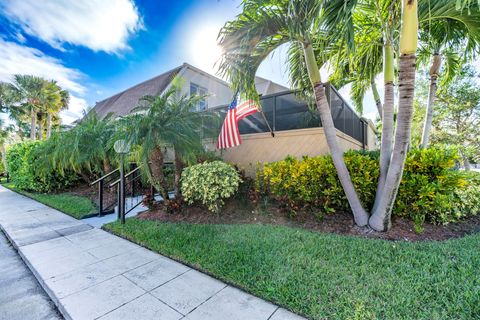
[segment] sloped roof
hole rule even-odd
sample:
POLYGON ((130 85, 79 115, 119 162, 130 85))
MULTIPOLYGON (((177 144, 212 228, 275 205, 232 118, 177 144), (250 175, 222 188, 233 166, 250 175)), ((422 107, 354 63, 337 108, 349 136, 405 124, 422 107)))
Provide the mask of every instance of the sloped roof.
POLYGON ((164 90, 183 67, 182 65, 149 80, 145 81, 108 98, 96 103, 95 107, 92 110, 96 112, 99 118, 103 118, 112 112, 117 116, 124 116, 130 113, 138 104, 139 99, 146 95, 158 95, 164 90))

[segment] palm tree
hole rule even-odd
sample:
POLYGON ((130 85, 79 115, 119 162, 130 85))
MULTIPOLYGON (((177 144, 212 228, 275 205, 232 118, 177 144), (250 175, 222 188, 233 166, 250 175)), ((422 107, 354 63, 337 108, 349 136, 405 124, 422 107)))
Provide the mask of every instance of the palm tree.
MULTIPOLYGON (((243 12, 233 21, 227 23, 219 33, 219 43, 224 51, 220 65, 220 73, 232 83, 234 89, 245 93, 249 98, 258 99, 254 81, 256 71, 261 62, 276 48, 284 43, 290 43, 289 62, 290 74, 302 78, 296 79, 292 83, 304 83, 304 77, 298 67, 305 66, 321 119, 326 138, 337 173, 353 213, 356 224, 362 226, 369 224, 376 230, 385 230, 389 227, 390 215, 402 174, 410 133, 411 117, 414 91, 416 38, 418 27, 417 0, 403 0, 402 15, 402 26, 400 36, 400 77, 399 81, 401 92, 400 106, 397 118, 397 127, 392 157, 385 180, 385 188, 378 193, 371 218, 360 202, 343 159, 343 155, 336 138, 336 133, 318 68, 325 62, 323 57, 328 54, 328 46, 340 40, 348 44, 353 43, 352 13, 355 3, 354 1, 267 1, 246 0, 243 4, 243 12), (304 60, 303 66, 298 56, 300 52, 304 60), (339 40, 338 36, 345 36, 339 40)), ((392 34, 398 30, 392 29, 392 34)))
MULTIPOLYGON (((480 38, 480 11, 474 9, 475 4, 471 3, 466 7, 461 10, 457 10, 453 4, 447 6, 441 2, 435 2, 428 7, 430 14, 425 20, 426 24, 420 36, 421 43, 419 57, 419 62, 426 65, 431 58, 431 64, 429 70, 430 81, 428 102, 427 104, 422 137, 422 147, 428 147, 430 132, 432 124, 434 104, 436 99, 437 83, 437 79, 442 76, 441 71, 444 71, 442 84, 447 85, 448 83, 461 68, 460 58, 458 52, 464 52, 464 58, 472 59, 479 50, 480 38), (441 19, 430 18, 431 12, 444 17, 441 19), (446 65, 442 68, 440 68, 443 61, 446 65)), ((427 7, 424 3, 422 7, 427 7)))
POLYGON ((50 81, 47 85, 45 106, 46 114, 46 136, 47 140, 51 135, 52 129, 52 118, 58 116, 59 112, 68 108, 68 104, 70 99, 69 91, 64 90, 54 81, 50 81))
POLYGON ((11 108, 16 109, 17 112, 10 113, 16 116, 20 120, 28 115, 30 118, 30 138, 34 141, 36 136, 37 114, 41 108, 41 100, 45 85, 45 80, 39 77, 28 75, 17 75, 19 74, 13 76, 12 90, 17 99, 11 108))
POLYGON ((93 110, 83 117, 81 121, 73 128, 65 132, 59 132, 51 136, 52 144, 54 147, 51 158, 52 163, 57 163, 59 171, 72 170, 80 174, 85 181, 90 182, 91 177, 96 178, 111 171, 115 156, 111 141, 115 133, 115 123, 113 117, 109 115, 101 120, 93 110))
POLYGON ((194 108, 203 97, 181 95, 177 85, 175 85, 160 96, 146 96, 141 99, 140 106, 134 109, 135 113, 121 119, 118 137, 124 137, 132 145, 140 146, 139 159, 149 180, 160 193, 167 204, 168 200, 168 188, 163 169, 166 148, 172 147, 176 157, 175 161, 176 169, 175 190, 178 197, 179 193, 179 179, 183 162, 188 160, 196 152, 203 149, 201 141, 201 132, 202 126, 206 119, 211 118, 213 114, 193 112, 194 108))
MULTIPOLYGON (((318 62, 315 56, 314 44, 319 34, 335 43, 336 39, 330 37, 346 34, 344 41, 353 43, 351 28, 351 15, 354 5, 354 1, 325 1, 311 0, 273 1, 248 0, 243 2, 243 12, 233 21, 227 22, 220 32, 219 37, 219 43, 224 51, 220 65, 220 74, 231 82, 234 90, 244 93, 248 98, 258 100, 258 95, 255 88, 255 74, 260 64, 274 49, 285 43, 289 43, 293 49, 289 53, 291 61, 296 63, 290 64, 290 70, 300 64, 306 67, 311 90, 315 99, 328 145, 341 183, 353 213, 355 222, 362 227, 368 224, 368 215, 361 203, 355 190, 343 158, 343 154, 336 137, 336 132, 320 74, 318 62)), ((321 46, 325 49, 327 41, 321 41, 321 46)))

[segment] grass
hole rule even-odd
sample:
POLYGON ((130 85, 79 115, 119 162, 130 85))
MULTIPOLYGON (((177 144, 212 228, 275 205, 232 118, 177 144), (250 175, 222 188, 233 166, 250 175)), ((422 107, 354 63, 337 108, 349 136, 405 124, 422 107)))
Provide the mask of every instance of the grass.
POLYGON ((89 198, 85 197, 67 194, 43 193, 34 193, 21 190, 15 187, 15 185, 11 182, 2 182, 2 185, 16 192, 24 195, 60 211, 71 216, 75 218, 80 219, 90 214, 97 212, 96 206, 89 198))
POLYGON ((238 286, 251 293, 274 302, 312 319, 480 319, 480 235, 471 235, 464 238, 440 242, 392 242, 320 233, 281 226, 261 225, 201 225, 162 223, 129 218, 124 226, 117 222, 108 224, 104 228, 158 252, 208 272, 218 278, 238 286))

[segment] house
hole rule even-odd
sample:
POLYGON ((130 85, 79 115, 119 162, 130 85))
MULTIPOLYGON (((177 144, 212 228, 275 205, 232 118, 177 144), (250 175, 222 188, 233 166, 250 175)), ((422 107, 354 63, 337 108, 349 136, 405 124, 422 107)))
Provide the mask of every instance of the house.
MULTIPOLYGON (((257 163, 269 162, 283 159, 288 155, 299 157, 306 156, 312 156, 328 153, 328 148, 317 110, 304 101, 298 98, 296 94, 287 88, 264 78, 256 77, 256 86, 259 93, 263 111, 270 126, 276 134, 272 137, 263 117, 258 113, 248 117, 240 122, 239 128, 243 142, 240 146, 222 151, 217 151, 225 161, 235 163, 249 174, 253 174, 257 163)), ((184 64, 149 80, 145 81, 97 103, 93 109, 102 118, 111 113, 117 116, 123 116, 129 114, 138 104, 140 98, 146 95, 160 95, 171 87, 174 77, 183 78, 182 93, 207 95, 205 99, 197 105, 196 111, 215 110, 225 113, 227 105, 232 101, 233 94, 228 83, 185 62, 184 64)), ((376 148, 376 139, 375 130, 372 122, 358 116, 333 86, 328 85, 326 90, 337 132, 338 141, 344 150, 355 149, 372 150, 376 148)), ((206 141, 206 149, 215 150, 215 141, 206 141)))

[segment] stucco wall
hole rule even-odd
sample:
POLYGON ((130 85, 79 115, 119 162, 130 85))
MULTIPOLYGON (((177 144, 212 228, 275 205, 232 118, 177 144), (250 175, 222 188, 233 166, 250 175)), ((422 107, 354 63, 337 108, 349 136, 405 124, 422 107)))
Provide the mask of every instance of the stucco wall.
MULTIPOLYGON (((283 131, 276 132, 274 138, 268 133, 242 135, 242 139, 243 143, 239 146, 234 148, 223 150, 219 153, 225 161, 237 164, 242 169, 250 176, 254 176, 257 163, 271 162, 281 160, 290 155, 299 158, 303 156, 315 156, 328 153, 329 151, 324 133, 323 128, 312 128, 306 129, 283 131)), ((361 143, 337 130, 337 137, 341 147, 346 151, 352 149, 358 150, 363 148, 361 143)), ((214 145, 210 142, 207 146, 210 150, 214 150, 214 145)))
POLYGON ((193 70, 187 67, 180 75, 185 81, 182 90, 182 94, 190 95, 190 83, 193 83, 205 88, 206 88, 209 94, 207 98, 208 108, 216 107, 222 105, 226 105, 230 103, 232 98, 232 94, 231 90, 227 84, 222 81, 211 76, 203 72, 193 70))

